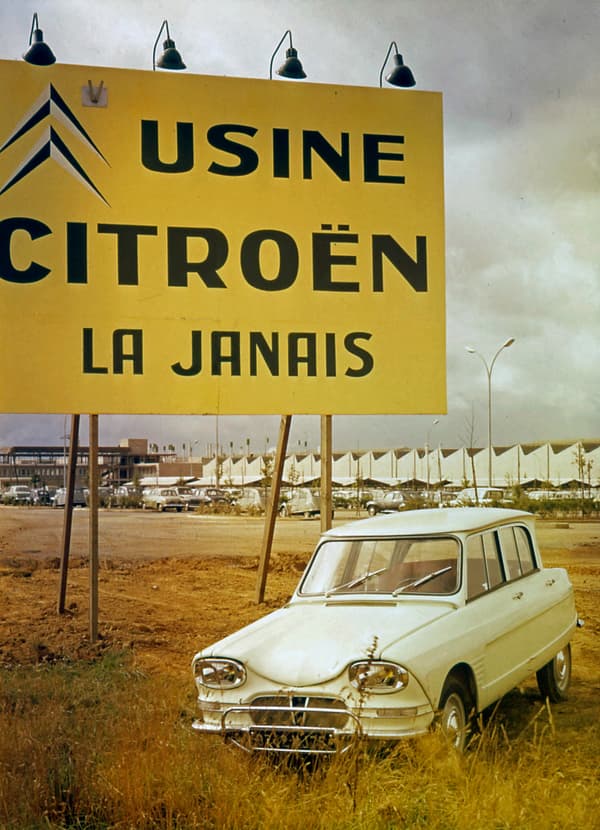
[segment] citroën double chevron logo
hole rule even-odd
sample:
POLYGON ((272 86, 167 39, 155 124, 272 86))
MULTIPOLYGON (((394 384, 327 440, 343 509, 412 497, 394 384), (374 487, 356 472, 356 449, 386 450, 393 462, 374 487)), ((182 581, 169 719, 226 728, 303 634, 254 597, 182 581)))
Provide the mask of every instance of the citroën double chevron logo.
MULTIPOLYGON (((51 158, 58 162, 65 170, 108 205, 107 201, 53 126, 48 124, 42 136, 16 170, 0 188, 0 196, 26 177, 47 160, 51 158)), ((108 165, 107 160, 53 85, 51 83, 17 126, 9 137, 0 148, 0 154, 48 117, 53 117, 89 147, 108 165)))

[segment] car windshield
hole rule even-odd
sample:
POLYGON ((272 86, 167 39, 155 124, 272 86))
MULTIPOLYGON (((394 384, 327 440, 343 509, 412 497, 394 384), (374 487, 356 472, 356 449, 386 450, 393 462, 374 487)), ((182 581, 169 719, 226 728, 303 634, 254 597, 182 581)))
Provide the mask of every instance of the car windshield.
POLYGON ((378 593, 397 595, 404 594, 453 594, 459 587, 460 546, 457 539, 449 537, 423 538, 409 538, 359 539, 327 540, 320 545, 300 586, 300 594, 333 596, 339 594, 378 593))

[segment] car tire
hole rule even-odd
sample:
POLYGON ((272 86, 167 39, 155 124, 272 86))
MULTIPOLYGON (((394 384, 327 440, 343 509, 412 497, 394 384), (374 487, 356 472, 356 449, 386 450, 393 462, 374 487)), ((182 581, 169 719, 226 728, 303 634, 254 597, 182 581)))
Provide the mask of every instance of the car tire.
POLYGON ((279 509, 279 513, 280 517, 284 518, 288 517, 288 513, 287 509, 285 505, 282 505, 279 509))
POLYGON ((551 702, 555 703, 563 701, 567 699, 571 676, 571 667, 572 665, 570 644, 568 644, 556 654, 553 659, 540 669, 536 674, 537 681, 540 692, 544 699, 548 698, 551 702))
POLYGON ((367 511, 368 513, 371 517, 375 515, 376 513, 377 512, 375 507, 370 505, 367 511))
POLYGON ((156 507, 158 512, 162 512, 163 510, 163 506, 161 503, 157 503, 156 507))
POLYGON ((462 753, 468 745, 471 729, 471 714, 472 704, 470 692, 459 677, 450 677, 446 682, 441 697, 438 718, 438 723, 443 734, 457 752, 462 753))

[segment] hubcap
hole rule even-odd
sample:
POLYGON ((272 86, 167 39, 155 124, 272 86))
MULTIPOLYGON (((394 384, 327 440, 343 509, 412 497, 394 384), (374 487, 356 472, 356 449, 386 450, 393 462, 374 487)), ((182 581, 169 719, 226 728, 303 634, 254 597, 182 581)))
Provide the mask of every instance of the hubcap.
POLYGON ((464 740, 464 736, 466 721, 463 704, 461 699, 457 694, 453 693, 447 698, 443 711, 442 726, 444 733, 455 748, 460 748, 464 740))
POLYGON ((567 686, 569 679, 569 657, 566 650, 560 650, 557 654, 554 659, 555 678, 559 688, 563 689, 567 686))

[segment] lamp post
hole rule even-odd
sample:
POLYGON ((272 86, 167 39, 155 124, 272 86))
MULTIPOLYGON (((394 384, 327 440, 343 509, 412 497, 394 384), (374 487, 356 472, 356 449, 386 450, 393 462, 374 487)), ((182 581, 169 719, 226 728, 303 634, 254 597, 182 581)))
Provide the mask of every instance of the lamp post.
POLYGON ((489 364, 481 354, 475 348, 468 346, 465 347, 468 353, 477 355, 483 363, 486 371, 488 383, 488 487, 493 486, 492 471, 492 376, 492 372, 496 361, 501 351, 509 347, 515 342, 515 338, 511 337, 502 344, 497 350, 489 364))

